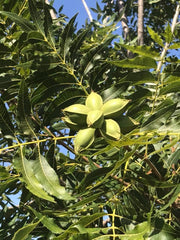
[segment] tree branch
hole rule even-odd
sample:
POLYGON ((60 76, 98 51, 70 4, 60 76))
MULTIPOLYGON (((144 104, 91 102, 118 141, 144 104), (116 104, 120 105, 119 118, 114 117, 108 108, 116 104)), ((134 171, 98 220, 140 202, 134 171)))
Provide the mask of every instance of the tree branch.
POLYGON ((88 7, 85 0, 82 0, 82 2, 84 6, 90 20, 91 23, 93 20, 92 16, 88 7))
MULTIPOLYGON (((57 19, 57 17, 53 9, 50 9, 50 14, 52 19, 55 20, 57 19)), ((47 0, 45 0, 45 3, 49 5, 50 5, 49 1, 47 0)), ((56 25, 60 26, 59 22, 57 22, 56 25)))
MULTIPOLYGON (((126 16, 124 12, 122 16, 121 19, 121 23, 123 31, 123 34, 124 40, 127 40, 129 36, 129 32, 128 21, 126 16)), ((119 16, 122 12, 123 11, 124 11, 124 1, 120 0, 117 0, 116 3, 118 10, 119 16)), ((129 58, 133 58, 133 53, 131 51, 127 50, 127 57, 129 58)))
MULTIPOLYGON (((156 71, 158 73, 160 72, 162 67, 164 58, 168 50, 170 43, 168 43, 166 42, 162 52, 161 54, 160 61, 159 60, 158 65, 156 71)), ((180 5, 179 2, 176 8, 176 11, 174 15, 171 27, 172 34, 173 34, 175 29, 179 14, 180 10, 180 5)))
POLYGON ((144 13, 144 0, 138 0, 138 45, 143 45, 144 43, 144 35, 143 37, 144 29, 144 21, 143 17, 144 13))

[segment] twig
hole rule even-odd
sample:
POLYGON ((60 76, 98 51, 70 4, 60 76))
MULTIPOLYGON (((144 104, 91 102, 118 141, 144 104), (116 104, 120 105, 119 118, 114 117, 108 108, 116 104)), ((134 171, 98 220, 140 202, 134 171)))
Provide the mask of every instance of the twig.
MULTIPOLYGON (((168 50, 170 43, 166 42, 162 52, 161 54, 160 61, 159 60, 158 65, 156 71, 158 73, 160 73, 163 63, 164 58, 168 50)), ((175 29, 178 18, 179 13, 180 9, 180 4, 178 4, 176 10, 175 14, 174 15, 171 27, 172 34, 173 34, 175 29)))
MULTIPOLYGON (((160 76, 161 70, 163 65, 164 59, 169 48, 170 44, 171 43, 166 42, 164 46, 163 50, 161 54, 160 59, 157 66, 156 72, 158 77, 160 76)), ((173 19, 171 27, 171 31, 173 35, 177 22, 180 9, 180 4, 178 3, 173 19)), ((158 94, 158 92, 159 84, 157 84, 155 93, 154 100, 152 106, 151 114, 153 113, 155 104, 158 94)))
MULTIPOLYGON (((158 170, 154 165, 148 158, 144 158, 143 156, 136 152, 135 151, 134 155, 143 160, 147 163, 154 173, 158 178, 159 180, 163 180, 163 178, 158 170)), ((129 151, 132 151, 130 147, 129 146, 125 146, 124 148, 129 151)))

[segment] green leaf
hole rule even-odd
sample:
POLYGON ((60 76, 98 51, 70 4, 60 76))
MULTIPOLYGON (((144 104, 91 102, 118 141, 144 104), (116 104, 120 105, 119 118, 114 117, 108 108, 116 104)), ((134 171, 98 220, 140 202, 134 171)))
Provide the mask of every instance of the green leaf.
POLYGON ((34 173, 36 177, 43 187, 49 194, 54 196, 60 199, 67 200, 71 200, 74 198, 72 197, 71 197, 69 193, 67 193, 64 187, 60 185, 58 176, 57 175, 53 168, 51 168, 51 167, 45 158, 45 157, 39 154, 37 159, 33 161, 32 162, 32 166, 34 173))
POLYGON ((91 223, 104 216, 108 214, 104 212, 99 212, 101 213, 97 213, 87 216, 83 217, 76 223, 70 226, 64 233, 59 236, 54 238, 54 240, 64 240, 68 239, 69 234, 78 233, 78 232, 83 233, 84 233, 88 232, 88 228, 84 228, 86 227, 91 224, 91 223))
POLYGON ((26 240, 29 235, 37 226, 40 222, 40 220, 38 221, 37 222, 28 224, 18 230, 14 235, 12 239, 13 240, 21 240, 19 239, 24 240, 26 240))
POLYGON ((116 238, 124 240, 143 240, 145 239, 144 236, 147 232, 148 234, 149 228, 149 223, 147 222, 143 222, 136 225, 134 229, 130 231, 128 231, 124 234, 119 234, 115 233, 115 234, 102 235, 98 237, 92 239, 95 240, 107 240, 111 238, 116 238))
POLYGON ((173 44, 168 48, 171 49, 179 49, 180 47, 180 42, 179 44, 178 42, 173 44))
POLYGON ((44 28, 42 18, 42 12, 38 11, 37 7, 34 0, 28 0, 30 15, 31 13, 31 17, 38 30, 43 34, 44 32, 44 28))
POLYGON ((147 57, 138 57, 140 56, 136 57, 132 59, 127 59, 116 61, 118 60, 114 61, 109 61, 110 64, 120 67, 125 68, 132 68, 143 69, 147 69, 156 68, 156 61, 154 59, 147 57))
POLYGON ((35 89, 31 96, 32 100, 31 101, 33 105, 38 104, 44 101, 48 98, 52 96, 56 93, 61 90, 66 86, 64 85, 73 85, 76 81, 73 76, 67 73, 63 72, 59 72, 52 74, 46 75, 49 73, 47 72, 45 77, 44 73, 39 79, 38 76, 36 76, 40 82, 41 78, 43 82, 35 89), (43 76, 43 80, 42 78, 43 76))
POLYGON ((172 33, 170 24, 168 23, 165 29, 165 30, 164 34, 165 40, 167 43, 171 43, 171 42, 173 38, 173 33, 172 33))
POLYGON ((78 188, 79 191, 82 192, 83 192, 83 190, 94 182, 96 182, 99 178, 103 176, 109 172, 113 169, 112 165, 111 167, 106 167, 97 169, 85 176, 84 179, 83 178, 78 188))
POLYGON ((34 31, 32 31, 28 33, 28 37, 26 38, 30 39, 34 39, 38 41, 45 41, 44 37, 40 32, 34 31))
POLYGON ((140 71, 138 72, 133 72, 129 73, 118 82, 119 83, 124 83, 129 82, 134 85, 146 84, 149 83, 155 83, 156 80, 152 73, 151 73, 147 71, 140 71))
POLYGON ((1 57, 0 62, 0 73, 3 73, 12 69, 15 67, 15 62, 13 60, 7 59, 2 59, 1 57))
POLYGON ((26 184, 26 188, 36 196, 37 196, 40 198, 47 200, 51 202, 54 202, 54 199, 46 193, 43 189, 43 187, 37 179, 33 171, 32 166, 32 162, 27 160, 23 155, 23 151, 21 148, 21 157, 16 156, 13 161, 16 170, 22 174, 22 177, 20 177, 20 180, 26 184))
POLYGON ((126 116, 123 116, 119 118, 118 121, 117 121, 120 127, 122 135, 123 134, 125 134, 131 131, 136 128, 139 124, 139 123, 130 117, 126 116))
POLYGON ((22 29, 23 30, 26 32, 33 31, 36 29, 32 23, 28 20, 19 16, 16 14, 12 12, 0 11, 0 15, 1 14, 8 17, 14 22, 19 25, 22 29))
POLYGON ((21 80, 21 82, 18 97, 17 113, 17 117, 20 123, 19 122, 20 131, 21 129, 24 133, 29 135, 30 134, 34 135, 33 126, 32 121, 30 116, 31 114, 31 106, 29 98, 28 89, 25 80, 21 80))
POLYGON ((28 207, 35 215, 47 229, 53 233, 58 234, 60 234, 61 233, 65 231, 59 227, 54 221, 54 219, 43 215, 42 213, 38 212, 34 209, 29 206, 28 207))
POLYGON ((60 37, 60 51, 63 56, 64 60, 66 56, 69 51, 71 42, 72 42, 73 37, 74 33, 74 23, 76 19, 77 15, 76 13, 71 19, 64 29, 60 37))
POLYGON ((72 60, 75 58, 76 58, 77 51, 79 50, 85 38, 89 32, 89 29, 84 29, 86 30, 83 30, 79 35, 78 34, 74 40, 73 39, 70 47, 70 56, 72 60))
POLYGON ((174 228, 170 225, 164 222, 164 219, 158 218, 156 218, 152 225, 151 229, 152 229, 151 233, 148 235, 147 240, 161 240, 159 239, 166 240, 176 240, 180 239, 177 237, 179 236, 178 232, 174 230, 174 228))
POLYGON ((174 92, 180 92, 180 81, 178 81, 174 82, 176 81, 172 82, 165 86, 161 88, 160 93, 161 94, 174 93, 172 92, 176 93, 174 92))
POLYGON ((72 88, 68 88, 63 91, 50 103, 48 108, 46 112, 45 111, 44 123, 47 124, 48 124, 50 120, 54 117, 59 117, 60 113, 60 109, 61 110, 66 107, 73 103, 75 101, 79 98, 84 97, 86 96, 83 90, 79 89, 72 88))
POLYGON ((168 166, 172 166, 172 164, 177 164, 180 158, 180 149, 178 149, 171 155, 170 156, 166 161, 166 165, 168 166))
POLYGON ((168 203, 163 206, 162 205, 161 211, 165 210, 166 209, 175 202, 175 201, 178 197, 180 192, 180 184, 178 184, 178 185, 175 189, 173 194, 172 194, 170 199, 169 199, 168 203))
POLYGON ((169 106, 162 108, 164 109, 161 109, 157 112, 155 113, 147 119, 148 120, 144 122, 142 126, 141 131, 148 130, 158 130, 167 120, 172 114, 175 111, 176 107, 177 104, 174 104, 169 106))
POLYGON ((9 114, 3 101, 1 97, 0 98, 0 128, 3 134, 5 135, 9 135, 14 136, 14 127, 11 121, 9 114))
POLYGON ((0 56, 2 54, 3 55, 11 52, 10 48, 1 43, 0 44, 0 56))
POLYGON ((147 29, 152 39, 162 47, 164 47, 163 41, 160 35, 154 31, 154 30, 147 26, 147 29))
POLYGON ((90 202, 94 202, 96 199, 102 195, 101 191, 100 193, 94 194, 88 197, 86 196, 84 196, 84 199, 79 201, 79 202, 76 203, 69 207, 74 209, 77 208, 82 208, 82 206, 83 206, 90 203, 90 202))
POLYGON ((153 51, 151 47, 147 46, 134 46, 123 44, 121 44, 119 45, 129 50, 134 53, 136 53, 142 56, 145 56, 150 58, 157 59, 159 58, 159 53, 155 51, 153 51))
POLYGON ((100 55, 99 55, 104 49, 107 45, 111 43, 111 42, 114 38, 114 36, 110 36, 112 37, 109 37, 106 41, 99 45, 91 49, 82 57, 81 61, 80 65, 81 64, 80 72, 81 72, 84 77, 94 66, 94 61, 99 59, 100 55))
POLYGON ((152 4, 160 2, 162 0, 149 0, 149 4, 152 4))

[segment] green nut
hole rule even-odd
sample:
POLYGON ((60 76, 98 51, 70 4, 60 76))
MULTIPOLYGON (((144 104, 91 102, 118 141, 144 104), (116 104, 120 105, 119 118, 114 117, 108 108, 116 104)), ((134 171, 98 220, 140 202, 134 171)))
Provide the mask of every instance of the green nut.
POLYGON ((101 109, 103 112, 105 118, 115 118, 119 116, 122 112, 122 109, 128 104, 129 100, 117 98, 116 99, 112 99, 104 103, 104 104, 101 109))
POLYGON ((95 130, 97 129, 91 128, 85 128, 87 129, 83 129, 78 132, 75 138, 74 143, 74 149, 76 154, 77 154, 83 150, 88 148, 94 141, 95 137, 94 134, 95 136, 95 130))
POLYGON ((100 110, 103 105, 103 101, 100 95, 94 92, 90 92, 92 93, 87 97, 85 104, 89 109, 94 110, 100 110))
POLYGON ((120 139, 120 137, 121 133, 120 128, 117 122, 111 119, 105 119, 104 123, 103 124, 101 129, 100 130, 101 133, 104 138, 107 139, 116 141, 120 139))
POLYGON ((87 125, 91 127, 98 128, 100 128, 102 125, 104 121, 104 117, 102 111, 98 110, 93 110, 89 112, 87 116, 87 125))
POLYGON ((74 123, 82 125, 85 125, 86 123, 87 113, 88 115, 89 110, 87 106, 80 104, 74 104, 68 107, 63 110, 64 114, 74 123))

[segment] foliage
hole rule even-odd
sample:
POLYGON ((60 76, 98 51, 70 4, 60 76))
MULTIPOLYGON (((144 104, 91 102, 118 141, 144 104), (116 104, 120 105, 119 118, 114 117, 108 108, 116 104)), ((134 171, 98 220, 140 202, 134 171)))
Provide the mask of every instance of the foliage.
MULTIPOLYGON (((145 47, 121 42, 114 33, 116 26, 114 16, 105 24, 99 24, 95 21, 78 30, 76 28, 76 15, 68 21, 65 15, 60 12, 58 20, 52 20, 50 13, 51 6, 45 4, 43 0, 5 1, 0 0, 0 115, 0 162, 0 190, 1 194, 0 239, 69 239, 73 240, 90 239, 104 240, 109 239, 137 240, 146 239, 152 240, 159 239, 177 239, 179 235, 178 206, 178 195, 180 190, 178 161, 180 157, 180 147, 179 143, 180 131, 180 67, 178 58, 162 56, 160 50, 163 46, 168 46, 168 50, 173 49, 173 52, 179 48, 178 23, 173 35, 169 24, 165 26, 160 23, 161 31, 155 25, 147 27, 148 35, 158 48, 152 48, 147 41, 145 47), (116 98, 130 100, 122 116, 116 120, 120 126, 122 134, 119 141, 106 140, 97 134, 94 144, 77 156, 74 152, 73 139, 77 132, 68 128, 62 120, 63 114, 63 109, 75 103, 84 104, 87 97, 93 91, 101 95, 104 102, 116 98), (134 52, 134 58, 130 59, 126 58, 127 50, 134 52), (18 205, 13 204, 13 196, 18 195, 20 201, 18 205), (157 63, 162 63, 164 67, 157 71, 157 63)), ((147 24, 157 16, 153 11, 160 2, 146 1, 148 8, 153 7, 150 16, 146 18, 147 24)), ((175 1, 170 5, 173 11, 162 19, 170 21, 175 13, 175 1)), ((133 1, 127 1, 128 5, 133 1)))

